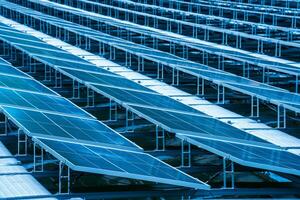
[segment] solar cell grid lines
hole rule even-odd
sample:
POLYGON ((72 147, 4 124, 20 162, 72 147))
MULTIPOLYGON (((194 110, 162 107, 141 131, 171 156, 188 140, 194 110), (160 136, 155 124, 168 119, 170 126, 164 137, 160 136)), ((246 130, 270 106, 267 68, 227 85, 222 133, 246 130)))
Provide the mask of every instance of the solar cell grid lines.
MULTIPOLYGON (((299 119, 300 104, 299 83, 300 70, 299 59, 300 20, 299 15, 300 1, 282 0, 215 0, 103 0, 2 0, 0 6, 0 161, 5 166, 0 171, 0 181, 7 176, 24 177, 24 187, 45 189, 42 195, 32 191, 16 193, 12 198, 68 198, 77 197, 86 199, 135 198, 143 199, 162 198, 171 199, 224 198, 299 197, 300 156, 299 119), (24 166, 24 170, 16 167, 8 168, 11 164, 24 166), (29 177, 38 181, 29 183, 29 177), (37 185, 39 180, 44 186, 37 185)), ((0 189, 0 198, 7 198, 14 194, 6 192, 11 185, 0 189)))

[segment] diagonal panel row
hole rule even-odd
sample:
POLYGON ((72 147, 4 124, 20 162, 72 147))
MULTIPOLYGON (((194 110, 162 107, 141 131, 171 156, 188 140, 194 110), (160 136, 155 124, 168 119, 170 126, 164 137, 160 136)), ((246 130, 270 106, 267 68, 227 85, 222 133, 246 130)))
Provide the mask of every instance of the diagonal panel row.
MULTIPOLYGON (((209 186, 196 179, 185 174, 147 154, 141 152, 141 148, 137 146, 100 122, 96 120, 82 110, 63 98, 55 94, 49 94, 41 92, 40 87, 49 93, 54 93, 35 81, 33 85, 38 85, 39 87, 31 87, 33 79, 14 69, 11 65, 0 59, 1 66, 5 69, 10 68, 6 73, 14 72, 20 76, 24 76, 28 81, 21 82, 24 87, 27 88, 26 92, 21 91, 32 96, 22 96, 22 99, 15 99, 20 96, 20 91, 16 91, 13 85, 5 86, 6 90, 3 95, 9 95, 9 99, 13 102, 4 103, 0 102, 1 111, 23 131, 55 157, 68 165, 71 169, 86 172, 91 172, 121 177, 138 179, 195 188, 200 189, 208 189, 209 186), (89 144, 92 150, 98 152, 104 152, 103 157, 94 155, 94 162, 98 163, 97 165, 90 162, 83 163, 81 158, 87 155, 80 151, 76 151, 76 154, 64 154, 63 152, 52 150, 52 143, 56 144, 57 148, 60 147, 64 148, 67 144, 75 146, 77 150, 89 144), (30 103, 42 95, 45 97, 40 103, 45 102, 51 102, 51 99, 56 98, 64 100, 61 108, 58 103, 55 108, 51 109, 36 107, 29 107, 24 102, 30 103), (146 172, 141 170, 140 171, 134 170, 138 167, 136 162, 131 164, 133 166, 120 165, 125 160, 134 156, 147 160, 142 166, 152 170, 146 172), (81 114, 70 115, 72 112, 61 110, 64 106, 70 104, 73 110, 79 110, 81 114), (43 141, 53 141, 49 144, 43 141)), ((10 78, 9 82, 14 82, 16 77, 11 74, 5 76, 10 78)))
MULTIPOLYGON (((266 169, 272 170, 273 169, 283 172, 288 173, 298 174, 298 169, 292 169, 292 170, 285 168, 279 168, 273 166, 267 165, 263 165, 262 167, 266 169)), ((274 145, 273 149, 272 147, 266 147, 266 143, 264 146, 265 147, 261 146, 258 148, 269 148, 276 152, 281 152, 283 158, 281 159, 284 159, 286 153, 288 157, 292 155, 288 153, 284 150, 277 149, 274 145)), ((241 162, 241 160, 239 161, 237 161, 241 164, 247 165, 247 162, 241 162)), ((240 151, 245 154, 249 154, 251 152, 244 151, 240 151)), ((159 112, 160 110, 158 109, 154 109, 154 112, 159 112)), ((210 147, 216 150, 219 147, 213 146, 215 147, 210 147)), ((244 144, 246 143, 242 144, 245 148, 247 148, 246 144, 244 144)), ((209 120, 211 119, 209 117, 205 117, 209 120)), ((243 153, 240 158, 243 159, 243 153)), ((252 161, 252 164, 254 164, 255 162, 256 161, 252 161)), ((140 114, 146 111, 140 111, 142 112, 138 114, 140 114)), ((296 166, 291 166, 289 167, 293 168, 296 166)), ((157 122, 161 121, 161 119, 160 118, 157 122)), ((167 111, 165 112, 170 113, 170 111, 167 111)), ((181 115, 177 118, 180 119, 181 115)), ((293 157, 298 158, 298 156, 295 156, 293 157)), ((16 43, 14 46, 18 46, 16 43)), ((216 138, 212 140, 218 140, 216 138)), ((196 121, 201 121, 200 119, 196 121)), ((275 163, 273 164, 277 165, 277 163, 275 163)), ((230 158, 230 155, 227 156, 230 158)), ((146 107, 142 107, 143 109, 146 107)), ((96 66, 93 67, 97 68, 96 66)), ((238 134, 234 135, 237 136, 238 134)), ((132 108, 134 108, 133 105, 132 108)), ((190 122, 189 125, 191 125, 190 122)), ((187 135, 184 136, 187 137, 187 135)), ((216 151, 214 152, 219 152, 217 151, 216 151)), ((164 116, 163 114, 162 116, 164 116)), ((170 120, 169 118, 168 120, 170 120)), ((194 122, 193 124, 195 124, 194 122)), ((227 126, 226 128, 228 128, 227 126)), ((220 130, 222 130, 221 128, 220 130)), ((198 136, 197 138, 199 138, 198 136)), ((227 140, 226 142, 228 142, 227 140)), ((232 145, 234 145, 233 143, 232 145)), ((209 147, 208 149, 210 149, 209 147)), ((256 156, 258 156, 257 154, 256 156)), ((252 166, 254 165, 250 165, 252 166)), ((258 164, 257 166, 259 166, 258 164)))
MULTIPOLYGON (((159 51, 140 45, 135 44, 131 42, 99 32, 95 33, 95 31, 84 27, 79 27, 76 25, 66 21, 62 22, 58 19, 53 17, 45 16, 40 13, 33 14, 29 9, 22 9, 22 7, 17 7, 18 11, 26 13, 26 15, 36 15, 34 19, 42 19, 41 21, 64 29, 83 37, 87 37, 102 44, 102 43, 107 44, 115 48, 152 61, 172 68, 176 70, 179 70, 206 80, 212 81, 218 85, 253 96, 255 96, 263 100, 269 101, 279 106, 283 106, 288 109, 298 112, 300 107, 299 102, 300 96, 281 89, 257 82, 209 67, 174 56, 170 54, 159 51)), ((11 5, 9 9, 13 9, 13 5, 11 5)))

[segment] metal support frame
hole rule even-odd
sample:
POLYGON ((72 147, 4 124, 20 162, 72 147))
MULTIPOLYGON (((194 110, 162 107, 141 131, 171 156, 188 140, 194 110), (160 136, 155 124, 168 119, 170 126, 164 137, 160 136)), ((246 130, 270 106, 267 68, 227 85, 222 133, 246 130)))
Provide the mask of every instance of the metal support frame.
POLYGON ((251 96, 251 116, 249 117, 259 117, 260 113, 259 112, 259 98, 255 97, 256 96, 251 96))
POLYGON ((164 151, 165 149, 165 133, 164 129, 160 129, 162 130, 160 132, 159 127, 160 126, 156 125, 156 146, 155 150, 158 151, 164 151))
POLYGON ((174 68, 172 68, 172 85, 174 85, 178 86, 179 84, 179 70, 174 68))
POLYGON ((277 107, 277 128, 286 128, 286 110, 283 106, 279 104, 277 107))
POLYGON ((126 109, 126 132, 134 132, 134 113, 129 111, 130 110, 126 109))
POLYGON ((70 168, 61 161, 59 163, 59 190, 59 194, 69 194, 70 192, 70 168), (66 181, 67 187, 67 191, 65 192, 62 191, 63 188, 62 188, 64 181, 65 179, 66 181))
POLYGON ((234 162, 230 160, 230 169, 228 172, 227 167, 228 169, 227 165, 227 161, 228 159, 224 157, 223 160, 223 188, 226 189, 231 189, 229 188, 233 189, 235 188, 235 184, 234 167, 234 162), (227 175, 230 175, 231 177, 231 187, 228 187, 227 184, 227 175))
POLYGON ((217 102, 219 104, 224 104, 225 102, 225 87, 222 85, 218 84, 217 87, 218 88, 217 91, 218 89, 217 93, 218 91, 217 102))
POLYGON ((40 147, 40 151, 38 151, 38 147, 34 141, 33 148, 33 154, 34 152, 33 160, 34 158, 33 163, 33 172, 43 172, 44 170, 44 153, 43 148, 40 147))
POLYGON ((18 129, 17 138, 18 141, 16 142, 18 143, 17 148, 18 146, 17 151, 17 155, 20 156, 26 156, 27 154, 27 143, 28 139, 27 135, 22 131, 24 130, 18 129))
POLYGON ((8 134, 8 119, 5 115, 4 117, 4 121, 2 122, 4 125, 4 133, 1 133, 0 136, 7 136, 8 134))
POLYGON ((299 94, 297 93, 299 93, 299 77, 300 76, 296 75, 295 82, 295 93, 299 94))
POLYGON ((269 68, 267 68, 263 67, 262 70, 262 82, 268 84, 269 84, 270 79, 269 72, 269 68))
POLYGON ((203 78, 197 77, 197 94, 195 95, 204 95, 205 91, 205 80, 203 78))
POLYGON ((109 121, 117 121, 117 103, 113 103, 115 102, 111 99, 110 98, 109 107, 109 121))
POLYGON ((61 73, 57 70, 55 70, 55 88, 62 88, 62 73, 61 73))
POLYGON ((157 79, 159 79, 163 80, 164 78, 164 65, 159 63, 157 63, 157 79))
MULTIPOLYGON (((109 53, 109 59, 111 60, 115 60, 116 58, 116 48, 112 46, 109 46, 109 50, 110 48, 109 53)), ((131 64, 131 54, 130 56, 130 66, 131 64)))
POLYGON ((44 67, 44 80, 47 81, 51 81, 51 71, 52 71, 50 66, 49 66, 45 64, 44 67))
MULTIPOLYGON (((218 69, 223 70, 223 72, 225 68, 224 63, 224 57, 220 55, 218 57, 218 69)), ((208 65, 208 64, 209 63, 205 64, 208 65)))
POLYGON ((80 87, 81 87, 79 82, 78 82, 75 80, 73 80, 73 94, 72 98, 77 99, 81 98, 80 97, 80 87))
POLYGON ((139 56, 138 57, 138 72, 143 72, 144 70, 144 58, 139 56))
POLYGON ((181 141, 181 167, 191 167, 191 144, 185 140, 183 138, 181 141))
POLYGON ((131 66, 132 64, 132 57, 131 53, 130 53, 126 51, 125 54, 125 66, 131 66))
POLYGON ((91 89, 87 87, 87 107, 94 107, 95 105, 95 94, 94 90, 91 89))
POLYGON ((250 67, 249 63, 247 63, 243 62, 243 77, 250 78, 250 67))

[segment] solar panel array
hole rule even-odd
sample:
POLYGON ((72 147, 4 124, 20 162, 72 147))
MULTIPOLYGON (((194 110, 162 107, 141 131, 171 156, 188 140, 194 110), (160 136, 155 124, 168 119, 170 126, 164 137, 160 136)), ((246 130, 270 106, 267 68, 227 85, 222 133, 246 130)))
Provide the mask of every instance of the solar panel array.
MULTIPOLYGON (((179 85, 179 71, 197 80, 197 95, 204 92, 204 80, 217 88, 217 102, 225 102, 225 89, 251 97, 253 105, 254 98, 276 106, 278 110, 278 125, 282 117, 286 120, 286 109, 298 115, 300 108, 300 96, 298 92, 298 78, 300 71, 297 57, 287 54, 286 48, 298 54, 300 46, 297 41, 299 19, 288 14, 267 14, 252 3, 243 3, 253 5, 253 9, 244 9, 241 2, 231 2, 233 6, 224 2, 220 4, 210 1, 155 0, 120 0, 114 1, 64 0, 41 1, 35 0, 9 0, 0 2, 0 14, 4 16, 0 22, 0 40, 6 48, 30 59, 22 67, 30 67, 30 72, 38 70, 43 71, 45 80, 52 78, 51 73, 65 77, 72 81, 87 88, 87 96, 90 90, 118 104, 135 115, 174 135, 181 140, 241 165, 275 172, 300 176, 300 157, 288 148, 284 148, 247 131, 234 126, 143 85, 110 69, 119 65, 102 58, 103 63, 101 67, 91 62, 84 56, 78 56, 58 45, 51 44, 43 34, 37 34, 34 29, 101 56, 106 56, 113 62, 120 53, 125 59, 125 65, 131 65, 132 57, 138 60, 138 71, 144 71, 144 60, 157 66, 157 78, 164 80, 164 70, 172 73, 172 84, 179 85), (286 74, 296 79, 293 90, 271 85, 266 75, 275 72, 286 74), (227 71, 224 66, 228 58, 243 75, 227 71), (189 48, 201 52, 201 63, 189 58, 189 48), (263 74, 263 80, 259 81, 250 76, 250 65, 263 74), (235 13, 232 19, 220 13, 217 15, 213 12, 220 9, 235 13), (218 66, 212 66, 208 55, 218 59, 218 66), (252 22, 249 16, 261 15, 259 22, 252 22), (158 48, 158 41, 168 42, 168 47, 158 48), (263 18, 269 18, 273 21, 272 25, 263 24, 263 18), (291 22, 291 27, 283 28, 282 21, 291 22), (21 24, 33 28, 20 31, 21 24), (240 19, 236 13, 241 11, 245 19, 240 19), (130 38, 135 34, 139 36, 140 41, 130 38), (277 37, 277 32, 282 34, 286 40, 277 37), (177 54, 178 47, 182 48, 182 55, 177 54), (16 20, 12 24, 4 17, 16 20), (204 35, 204 39, 198 39, 200 33, 204 35), (237 46, 228 45, 234 40, 237 46), (145 44, 151 40, 153 47, 145 44), (39 64, 33 67, 31 60, 39 64), (256 48, 247 48, 249 43, 256 48), (274 48, 267 48, 268 45, 274 45, 274 48), (284 116, 280 116, 282 107, 284 116), (127 38, 121 35, 127 33, 127 38), (103 52, 109 48, 109 53, 103 52)), ((85 111, 3 60, 0 58, 0 108, 5 115, 38 144, 57 159, 69 166, 72 170, 162 183, 199 189, 210 189, 209 185, 173 167, 146 153, 138 146, 85 111)), ((265 5, 266 9, 274 6, 265 5)), ((288 8, 281 8, 283 13, 288 8)))
POLYGON ((36 81, 17 70, 1 59, 1 67, 6 68, 12 68, 7 71, 13 71, 19 76, 14 76, 10 74, 6 76, 1 76, 4 80, 1 82, 5 88, 1 88, 1 99, 0 106, 3 113, 38 143, 58 159, 69 164, 70 168, 78 171, 91 172, 116 176, 139 179, 202 189, 208 189, 207 185, 181 172, 151 156, 143 153, 141 148, 134 144, 105 125, 92 117, 87 113, 64 98, 59 96, 36 81), (146 161, 143 165, 137 166, 137 161, 131 163, 131 165, 125 165, 125 159, 133 159, 135 156, 146 161), (24 81, 16 82, 21 76, 29 81, 24 81), (20 83, 24 90, 18 92, 19 86, 20 83), (146 167, 153 170, 142 171, 141 170, 146 167), (69 146, 71 150, 77 152, 68 152, 69 146), (14 86, 10 83, 19 83, 14 86), (9 84, 5 84, 5 79, 9 84), (91 154, 90 159, 87 155, 91 154), (122 167, 118 166, 122 163, 122 167))

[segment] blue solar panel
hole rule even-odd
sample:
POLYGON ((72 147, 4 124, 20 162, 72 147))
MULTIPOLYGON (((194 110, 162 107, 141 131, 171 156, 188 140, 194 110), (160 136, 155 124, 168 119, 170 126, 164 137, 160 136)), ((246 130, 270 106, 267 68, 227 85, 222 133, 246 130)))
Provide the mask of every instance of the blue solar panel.
POLYGON ((77 140, 83 142, 88 142, 99 143, 105 145, 113 145, 125 147, 134 149, 139 150, 137 146, 120 135, 100 122, 94 119, 90 118, 85 118, 66 116, 41 112, 37 111, 33 111, 15 108, 3 107, 4 112, 14 121, 21 126, 25 130, 33 137, 36 136, 47 138, 51 137, 54 138, 64 138, 70 140, 77 140))
POLYGON ((0 60, 0 73, 3 74, 7 74, 17 76, 24 77, 28 77, 27 75, 23 73, 9 65, 3 60, 2 59, 1 57, 0 60))
POLYGON ((8 88, 21 90, 34 92, 48 94, 56 95, 55 93, 44 86, 38 82, 32 79, 19 77, 1 75, 0 78, 0 87, 6 87, 8 88))
POLYGON ((300 157, 294 154, 290 153, 285 150, 281 150, 274 148, 270 148, 263 146, 251 146, 226 142, 214 140, 210 140, 203 138, 189 137, 189 142, 195 145, 217 154, 228 158, 233 161, 242 165, 274 171, 293 174, 300 175, 300 157))
POLYGON ((66 142, 41 139, 37 140, 44 148, 49 149, 53 154, 63 158, 72 169, 79 171, 89 172, 129 178, 162 183, 194 188, 199 189, 209 189, 208 185, 196 179, 189 176, 153 157, 145 153, 129 151, 124 151, 119 149, 105 148, 98 146, 92 146, 66 142))
POLYGON ((218 138, 229 141, 239 141, 245 144, 253 142, 254 143, 260 143, 264 145, 272 145, 264 140, 263 140, 245 132, 241 130, 226 124, 218 120, 208 116, 200 115, 194 115, 190 113, 183 113, 172 111, 168 111, 162 110, 158 108, 150 108, 134 106, 131 106, 134 110, 145 115, 145 116, 149 116, 158 123, 163 124, 167 130, 174 133, 183 134, 187 136, 200 136, 208 138, 218 138))
POLYGON ((61 97, 57 96, 51 96, 34 93, 21 91, 15 91, 10 89, 4 88, 0 88, 0 105, 4 105, 16 107, 23 107, 38 110, 44 110, 61 113, 65 113, 69 115, 76 115, 89 117, 90 115, 83 111, 84 110, 79 109, 73 104, 69 101, 61 97))
POLYGON ((154 91, 147 88, 139 84, 125 78, 119 75, 111 75, 107 73, 103 74, 98 73, 86 72, 68 69, 62 69, 64 73, 65 72, 69 75, 70 75, 85 82, 89 82, 93 84, 97 84, 109 86, 112 86, 120 88, 136 90, 148 92, 152 93, 156 93, 154 91))

